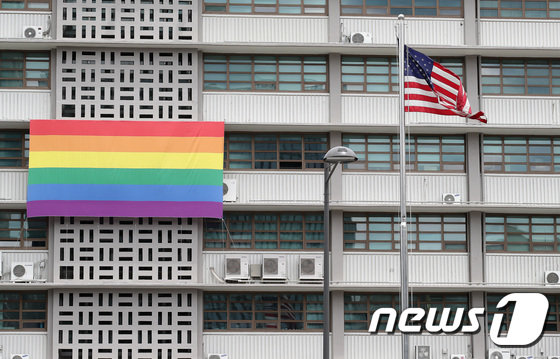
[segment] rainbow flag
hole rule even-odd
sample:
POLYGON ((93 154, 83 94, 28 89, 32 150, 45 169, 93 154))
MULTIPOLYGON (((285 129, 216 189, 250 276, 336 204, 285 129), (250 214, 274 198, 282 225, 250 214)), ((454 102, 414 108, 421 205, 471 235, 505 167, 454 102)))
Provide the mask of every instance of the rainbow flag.
POLYGON ((222 218, 224 122, 119 121, 57 120, 32 120, 30 126, 30 147, 27 213, 29 217, 44 216, 145 217, 201 217, 222 218))

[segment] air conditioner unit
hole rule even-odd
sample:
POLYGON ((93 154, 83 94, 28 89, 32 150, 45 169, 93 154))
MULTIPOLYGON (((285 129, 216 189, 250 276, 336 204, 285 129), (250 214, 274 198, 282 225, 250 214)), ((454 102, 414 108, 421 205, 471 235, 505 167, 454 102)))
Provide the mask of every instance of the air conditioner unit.
POLYGON ((373 44, 373 37, 371 33, 367 32, 352 32, 350 38, 350 42, 353 44, 373 44))
POLYGON ((38 26, 25 26, 23 31, 23 35, 25 38, 32 39, 42 39, 43 37, 43 28, 38 26))
POLYGON ((240 255, 236 256, 227 256, 225 259, 225 280, 228 281, 245 280, 249 279, 249 273, 248 256, 244 255, 240 255))
POLYGON ((11 357, 11 359, 30 359, 30 356, 27 354, 12 354, 11 357))
POLYGON ((11 268, 11 281, 29 281, 33 280, 33 263, 19 262, 13 262, 11 268))
POLYGON ((269 280, 271 279, 275 280, 286 280, 286 255, 263 255, 262 270, 262 280, 269 280))
POLYGON ((560 359, 560 355, 554 355, 552 356, 548 356, 547 359, 560 359))
POLYGON ((442 196, 442 201, 446 204, 457 204, 461 202, 461 196, 460 194, 450 193, 443 193, 442 196))
POLYGON ((224 179, 223 182, 223 201, 226 202, 233 202, 237 201, 237 192, 236 179, 224 179))
POLYGON ((510 351, 508 350, 493 348, 488 350, 488 359, 510 359, 511 357, 510 351))
POLYGON ((450 359, 465 359, 467 358, 465 354, 452 354, 450 357, 450 359))
POLYGON ((536 357, 532 355, 520 355, 515 357, 517 359, 533 359, 536 357))
POLYGON ((208 359, 228 359, 228 355, 226 354, 209 354, 208 357, 208 359))
POLYGON ((550 285, 560 285, 560 271, 545 271, 545 284, 550 285))
POLYGON ((416 346, 415 349, 415 358, 418 359, 431 359, 430 350, 430 346, 416 346))
POLYGON ((322 255, 301 255, 299 259, 299 280, 323 280, 323 259, 322 255))

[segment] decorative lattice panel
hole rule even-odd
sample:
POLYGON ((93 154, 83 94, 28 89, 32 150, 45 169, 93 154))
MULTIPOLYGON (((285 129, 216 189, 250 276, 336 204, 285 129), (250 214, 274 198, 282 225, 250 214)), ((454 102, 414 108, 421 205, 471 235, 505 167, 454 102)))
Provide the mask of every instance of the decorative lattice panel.
POLYGON ((157 50, 153 49, 143 50, 107 51, 92 49, 60 48, 57 53, 57 118, 117 119, 156 120, 192 120, 196 93, 193 87, 197 57, 195 53, 182 50, 157 50))
POLYGON ((57 0, 57 32, 58 38, 67 39, 96 40, 106 41, 119 40, 159 41, 163 40, 176 41, 191 41, 196 39, 197 20, 196 1, 186 0, 84 0, 77 1, 57 0))
POLYGON ((113 218, 67 218, 61 217, 55 219, 54 234, 54 281, 121 281, 190 282, 195 280, 196 258, 198 227, 196 220, 191 219, 113 218))
POLYGON ((53 336, 55 358, 126 359, 198 359, 196 351, 196 293, 188 291, 168 291, 164 292, 146 291, 104 291, 85 291, 77 292, 55 291, 53 297, 55 329, 53 336))

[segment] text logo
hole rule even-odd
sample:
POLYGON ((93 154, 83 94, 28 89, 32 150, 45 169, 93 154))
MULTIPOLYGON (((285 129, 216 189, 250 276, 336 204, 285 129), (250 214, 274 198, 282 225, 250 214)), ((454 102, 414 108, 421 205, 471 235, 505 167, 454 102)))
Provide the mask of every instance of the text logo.
MULTIPOLYGON (((491 324, 490 337, 495 344, 501 346, 516 346, 529 345, 535 342, 542 334, 549 306, 549 302, 544 295, 536 293, 515 293, 504 296, 495 308, 500 309, 511 303, 515 303, 514 311, 509 324, 507 335, 499 336, 503 321, 503 313, 496 313, 491 324)), ((418 333, 424 329, 431 333, 475 333, 481 328, 477 317, 485 313, 485 308, 472 308, 466 314, 464 308, 457 308, 452 323, 448 323, 452 313, 450 308, 442 308, 438 321, 438 308, 430 308, 426 316, 426 310, 419 308, 407 308, 398 319, 398 329, 403 333, 418 333), (467 314, 466 323, 463 319, 467 314)), ((377 333, 381 316, 388 316, 386 325, 385 332, 390 333, 394 332, 398 316, 395 308, 382 308, 374 311, 368 332, 377 333)))

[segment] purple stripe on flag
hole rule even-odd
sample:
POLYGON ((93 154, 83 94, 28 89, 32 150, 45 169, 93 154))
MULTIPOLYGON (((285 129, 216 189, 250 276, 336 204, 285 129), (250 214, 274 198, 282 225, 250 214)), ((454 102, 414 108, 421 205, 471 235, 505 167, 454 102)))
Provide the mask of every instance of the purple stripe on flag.
POLYGON ((113 201, 63 200, 45 200, 41 201, 31 201, 27 203, 27 217, 52 216, 102 217, 163 217, 222 218, 223 214, 222 202, 183 202, 161 201, 113 201))

